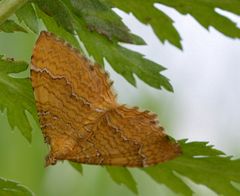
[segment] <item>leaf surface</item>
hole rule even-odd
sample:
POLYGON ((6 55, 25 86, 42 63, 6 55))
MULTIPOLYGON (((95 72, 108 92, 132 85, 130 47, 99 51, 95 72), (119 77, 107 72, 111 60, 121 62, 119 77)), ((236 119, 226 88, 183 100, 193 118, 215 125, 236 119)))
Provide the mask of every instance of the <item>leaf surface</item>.
POLYGON ((240 183, 240 159, 234 160, 227 156, 222 152, 213 148, 205 142, 191 142, 187 143, 186 140, 179 141, 183 151, 183 155, 171 161, 152 167, 147 168, 143 170, 149 175, 156 181, 164 184, 176 193, 180 193, 184 195, 191 195, 192 191, 188 185, 182 180, 181 176, 184 176, 196 183, 204 185, 211 189, 217 193, 223 195, 236 195, 236 196, 240 194, 240 190, 233 186, 232 182, 240 183))
POLYGON ((81 164, 75 162, 69 161, 69 164, 77 171, 82 175, 83 175, 83 168, 81 164))
POLYGON ((0 26, 0 32, 3 31, 3 32, 12 33, 18 31, 18 32, 22 32, 26 33, 27 32, 23 27, 19 25, 15 22, 12 20, 7 20, 2 24, 0 26))
POLYGON ((34 3, 44 12, 49 16, 53 17, 59 26, 61 26, 71 33, 74 33, 74 29, 72 25, 72 18, 71 18, 69 10, 65 7, 64 3, 60 0, 49 1, 45 0, 34 0, 34 3))
POLYGON ((240 15, 240 1, 238 0, 227 0, 229 1, 223 0, 187 0, 189 1, 183 0, 150 0, 152 3, 157 2, 173 8, 175 9, 182 14, 189 14, 193 16, 204 28, 208 29, 209 27, 213 27, 225 35, 234 38, 240 38, 240 29, 235 23, 225 16, 222 15, 217 12, 216 13, 216 8, 220 8, 227 11, 240 15))
POLYGON ((16 182, 11 180, 7 180, 3 178, 0 177, 0 195, 3 196, 33 196, 33 194, 29 189, 22 185, 16 182))
MULTIPOLYGON (((49 16, 53 17, 57 21, 61 21, 62 17, 60 14, 56 15, 53 10, 59 5, 60 6, 56 8, 63 11, 68 14, 69 22, 71 26, 77 34, 79 38, 83 43, 88 52, 96 61, 98 63, 102 65, 104 64, 104 58, 108 61, 115 71, 120 74, 129 82, 133 85, 136 85, 134 74, 146 83, 153 87, 161 89, 161 88, 165 88, 166 90, 173 91, 173 88, 169 82, 167 78, 160 73, 162 71, 166 69, 164 67, 145 58, 141 54, 128 49, 120 45, 115 41, 111 41, 104 36, 101 35, 95 31, 89 31, 88 25, 84 19, 84 18, 71 12, 73 6, 68 3, 63 3, 54 5, 50 4, 46 8, 46 5, 43 5, 37 1, 40 8, 45 13, 49 16)), ((54 29, 46 23, 46 18, 42 17, 48 29, 54 29)), ((67 30, 63 22, 59 22, 57 23, 67 30)), ((76 6, 81 6, 77 4, 76 6)), ((91 11, 93 8, 91 6, 91 11)))
MULTIPOLYGON (((161 89, 162 87, 169 91, 173 91, 173 89, 167 78, 160 73, 162 71, 166 69, 158 64, 145 58, 141 54, 128 49, 121 46, 117 44, 113 44, 103 37, 94 32, 89 33, 86 28, 76 29, 80 38, 83 42, 89 54, 93 56, 96 60, 98 62, 103 65, 104 63, 104 57, 108 61, 115 71, 121 75, 129 82, 133 85, 136 86, 136 81, 134 77, 134 74, 138 76, 142 80, 146 83, 153 87, 161 89), (97 45, 97 47, 94 46, 97 45)), ((76 21, 80 23, 84 22, 79 19, 76 21)), ((85 26, 82 23, 81 26, 85 26)))
POLYGON ((107 171, 111 177, 113 181, 120 185, 122 184, 128 187, 133 193, 137 194, 138 192, 137 188, 137 184, 133 177, 127 168, 121 167, 117 167, 107 166, 105 167, 107 171))
POLYGON ((12 75, 27 70, 28 64, 22 61, 16 61, 9 59, 10 60, 5 60, 1 58, 0 61, 0 90, 1 88, 0 95, 0 111, 4 111, 5 108, 7 113, 9 124, 13 130, 16 126, 20 130, 24 137, 29 141, 31 141, 31 133, 32 129, 29 122, 26 113, 27 110, 32 115, 37 122, 38 122, 32 88, 31 81, 27 78, 18 78, 12 75))
POLYGON ((83 18, 89 30, 98 32, 98 33, 106 36, 111 40, 116 39, 121 42, 131 43, 136 44, 144 44, 144 42, 140 37, 136 37, 136 35, 131 34, 127 26, 123 23, 121 19, 109 6, 109 5, 100 0, 71 0, 72 5, 74 12, 79 18, 83 18))
POLYGON ((173 25, 173 20, 169 17, 163 12, 155 7, 152 1, 139 0, 135 0, 129 1, 127 4, 125 1, 117 0, 106 0, 113 6, 111 7, 116 7, 128 13, 133 13, 134 16, 141 22, 147 25, 151 25, 152 28, 155 33, 162 42, 166 41, 167 40, 168 41, 177 47, 181 49, 182 48, 181 43, 180 44, 181 39, 179 34, 173 25))
POLYGON ((64 38, 67 41, 73 46, 81 50, 80 45, 75 35, 70 33, 71 32, 65 31, 67 30, 62 27, 63 26, 59 26, 53 18, 49 16, 39 9, 37 9, 37 13, 39 17, 40 18, 41 18, 44 24, 49 31, 54 33, 59 36, 64 38))
POLYGON ((38 33, 38 22, 36 14, 34 9, 31 3, 29 2, 24 5, 18 10, 17 9, 16 15, 19 21, 21 22, 23 21, 29 29, 31 29, 34 33, 38 33))

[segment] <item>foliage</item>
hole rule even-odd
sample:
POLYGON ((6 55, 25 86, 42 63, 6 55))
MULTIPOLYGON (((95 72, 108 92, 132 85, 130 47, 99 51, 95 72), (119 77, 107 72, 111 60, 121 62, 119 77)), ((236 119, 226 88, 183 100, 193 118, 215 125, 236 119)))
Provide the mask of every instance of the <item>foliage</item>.
POLYGON ((216 12, 216 8, 219 8, 233 13, 239 15, 240 13, 240 1, 236 0, 227 1, 219 0, 192 0, 188 1, 182 0, 175 0, 171 1, 167 0, 157 0, 153 2, 158 2, 175 9, 179 12, 183 14, 189 14, 193 16, 201 25, 207 29, 211 26, 225 35, 234 38, 240 38, 240 30, 234 22, 233 22, 229 19, 216 12))
POLYGON ((1 31, 5 32, 10 33, 18 31, 21 32, 27 32, 23 27, 19 25, 15 22, 12 20, 7 20, 2 24, 0 26, 0 33, 1 31))
POLYGON ((12 128, 17 127, 21 131, 23 135, 27 140, 31 141, 31 128, 26 115, 26 111, 30 112, 34 117, 37 120, 34 97, 33 96, 32 87, 29 79, 25 78, 19 78, 15 77, 11 74, 20 72, 25 71, 28 66, 28 64, 24 62, 20 61, 15 61, 11 59, 5 60, 0 57, 0 90, 1 88, 0 95, 0 111, 4 111, 5 107, 7 110, 7 114, 9 123, 12 128))
POLYGON ((133 177, 129 171, 128 169, 121 167, 116 167, 106 166, 106 168, 108 172, 112 179, 113 180, 118 184, 121 185, 121 184, 125 185, 132 191, 137 194, 138 192, 137 188, 137 184, 133 177))
MULTIPOLYGON (((213 27, 227 36, 234 38, 240 38, 240 29, 229 19, 215 11, 219 8, 240 15, 240 0, 187 0, 159 0, 139 1, 133 0, 128 2, 117 0, 57 0, 53 1, 39 0, 34 0, 25 4, 15 12, 16 18, 0 21, 0 31, 9 32, 19 31, 24 32, 31 31, 38 34, 40 19, 48 30, 62 37, 87 55, 91 56, 98 63, 104 66, 104 59, 108 61, 113 69, 133 85, 136 85, 135 75, 149 85, 159 89, 164 88, 169 91, 173 91, 173 88, 166 77, 162 73, 166 68, 147 59, 141 54, 123 47, 122 43, 141 45, 145 44, 144 40, 138 36, 131 33, 127 26, 123 23, 120 17, 111 8, 117 8, 129 13, 133 13, 136 18, 143 23, 150 25, 161 42, 168 41, 177 47, 182 49, 181 38, 177 30, 174 26, 174 21, 162 11, 156 8, 155 2, 173 8, 182 14, 190 14, 205 28, 213 27)), ((235 160, 210 146, 205 142, 186 142, 186 140, 179 141, 184 154, 177 159, 152 167, 141 169, 158 183, 164 184, 174 192, 192 196, 193 191, 182 177, 184 176, 196 183, 204 185, 219 194, 228 195, 239 195, 240 191, 231 182, 240 183, 240 159, 235 160)), ((29 64, 0 57, 0 108, 2 112, 6 109, 9 123, 12 128, 17 127, 25 138, 31 141, 31 128, 26 114, 27 110, 38 122, 30 80, 14 75, 26 70, 29 64)), ((112 179, 118 184, 125 184, 134 194, 138 192, 134 178, 128 169, 124 168, 106 167, 112 179)), ((10 195, 13 190, 15 195, 20 195, 32 195, 28 190, 14 182, 0 179, 0 195, 10 195)), ((76 170, 82 173, 82 165, 70 163, 76 170)), ((0 10, 4 10, 3 0, 0 5, 0 10)))
POLYGON ((168 41, 177 47, 181 49, 182 48, 180 35, 179 34, 175 28, 173 24, 173 20, 163 12, 155 7, 154 7, 153 3, 155 2, 151 1, 144 1, 142 0, 140 4, 137 0, 130 1, 127 3, 123 2, 125 1, 117 0, 106 0, 113 6, 111 7, 116 7, 128 13, 133 13, 136 18, 144 24, 150 24, 152 28, 155 33, 162 42, 166 40, 168 41))
MULTIPOLYGON (((128 31, 124 30, 125 24, 119 25, 121 22, 117 16, 116 19, 116 25, 112 22, 107 21, 107 18, 109 18, 113 15, 112 12, 109 12, 108 17, 99 17, 98 20, 101 20, 100 24, 104 24, 96 27, 95 23, 95 19, 92 19, 94 23, 93 25, 94 27, 89 28, 89 20, 84 10, 82 13, 81 5, 78 1, 72 1, 64 4, 64 3, 58 0, 53 3, 47 3, 41 0, 36 2, 39 8, 49 16, 53 16, 58 24, 62 26, 65 30, 71 32, 76 31, 80 39, 84 44, 89 54, 92 55, 97 62, 102 65, 104 64, 104 58, 108 61, 116 72, 120 74, 133 85, 137 85, 133 74, 135 74, 141 79, 148 84, 154 87, 159 88, 163 87, 171 92, 173 90, 167 78, 166 78, 158 72, 165 70, 163 67, 151 61, 146 59, 140 54, 125 48, 119 45, 118 41, 129 43, 137 43, 141 44, 143 42, 131 34, 130 33, 128 38, 122 35, 117 36, 114 34, 122 32, 128 33, 128 31), (123 30, 116 32, 103 33, 108 29, 113 29, 108 24, 122 28, 123 30), (65 22, 66 17, 70 19, 67 24, 65 22), (56 9, 59 10, 58 14, 54 13, 56 9), (79 14, 75 15, 76 10, 78 10, 79 14), (88 32, 96 29, 97 32, 92 32, 88 32), (82 14, 86 17, 78 17, 82 14), (101 36, 97 31, 104 35, 105 36, 101 36), (112 37, 104 37, 109 35, 110 35, 110 33, 112 37), (108 40, 112 38, 112 41, 108 40), (96 44, 99 47, 95 47, 96 44), (71 2, 75 3, 72 5, 71 2), (72 7, 74 5, 77 7, 72 7), (87 20, 83 19, 87 18, 87 20)), ((97 8, 96 15, 102 15, 98 12, 104 12, 103 8, 101 8, 105 6, 99 2, 94 4, 97 8), (103 6, 100 8, 98 7, 103 6)), ((92 3, 87 7, 91 7, 92 3)), ((92 6, 91 12, 93 8, 92 6)))
POLYGON ((238 172, 240 168, 240 159, 236 160, 233 160, 222 152, 215 149, 210 146, 208 146, 206 142, 194 142, 186 143, 186 140, 179 141, 183 151, 183 155, 173 160, 166 163, 144 169, 145 172, 158 182, 166 185, 172 190, 177 193, 181 193, 184 195, 192 195, 192 191, 188 185, 182 180, 181 176, 187 177, 197 184, 202 184, 213 190, 220 195, 239 195, 239 190, 235 188, 232 184, 232 182, 240 183, 240 173, 238 172))
POLYGON ((81 174, 83 174, 83 170, 82 165, 74 162, 69 161, 69 164, 77 171, 81 174))
POLYGON ((24 186, 16 182, 9 180, 5 180, 7 179, 0 178, 0 195, 3 196, 33 196, 33 194, 24 186))
POLYGON ((16 11, 16 15, 20 23, 21 22, 23 21, 27 27, 33 31, 34 33, 38 33, 38 22, 37 18, 33 5, 29 3, 28 3, 24 5, 20 9, 16 11))

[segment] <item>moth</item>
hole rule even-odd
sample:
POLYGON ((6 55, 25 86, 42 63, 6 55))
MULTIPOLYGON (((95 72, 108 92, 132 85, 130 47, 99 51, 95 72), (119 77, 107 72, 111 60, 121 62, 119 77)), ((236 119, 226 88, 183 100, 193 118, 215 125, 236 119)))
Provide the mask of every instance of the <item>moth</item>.
POLYGON ((33 52, 31 62, 31 79, 39 118, 41 127, 45 140, 50 145, 50 152, 46 159, 46 165, 54 164, 59 160, 68 160, 80 163, 102 165, 109 165, 133 167, 145 167, 157 164, 174 158, 181 154, 180 146, 166 135, 163 128, 159 124, 157 120, 157 116, 148 111, 140 111, 137 107, 132 108, 117 102, 107 73, 101 69, 99 65, 91 62, 82 54, 68 43, 51 33, 43 31, 37 40, 33 52))

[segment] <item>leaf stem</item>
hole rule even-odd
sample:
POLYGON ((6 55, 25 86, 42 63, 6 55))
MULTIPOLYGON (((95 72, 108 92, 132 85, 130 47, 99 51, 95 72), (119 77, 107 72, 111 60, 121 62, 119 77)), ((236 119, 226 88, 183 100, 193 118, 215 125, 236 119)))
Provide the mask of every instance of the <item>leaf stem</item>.
POLYGON ((0 25, 6 20, 18 9, 28 1, 29 0, 3 0, 1 1, 0 2, 0 25))

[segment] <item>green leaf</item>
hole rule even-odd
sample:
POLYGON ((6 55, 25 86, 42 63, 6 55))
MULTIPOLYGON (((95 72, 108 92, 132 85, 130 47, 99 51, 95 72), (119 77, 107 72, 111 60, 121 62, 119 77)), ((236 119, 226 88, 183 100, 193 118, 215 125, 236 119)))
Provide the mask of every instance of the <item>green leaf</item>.
POLYGON ((31 128, 28 120, 26 114, 27 110, 35 119, 37 123, 38 121, 37 115, 36 111, 35 102, 33 95, 32 86, 30 80, 27 78, 18 78, 11 75, 17 73, 27 70, 28 64, 22 61, 17 61, 0 59, 0 90, 1 88, 0 95, 0 110, 3 111, 6 107, 9 124, 13 130, 15 126, 20 130, 24 137, 30 142, 31 140, 31 128))
POLYGON ((193 192, 190 188, 183 180, 179 178, 175 175, 174 171, 166 167, 160 167, 162 168, 156 167, 150 167, 143 170, 152 178, 152 179, 161 184, 162 184, 166 185, 169 189, 176 193, 181 194, 186 196, 190 196, 194 193, 193 192))
POLYGON ((240 190, 233 186, 232 182, 240 183, 240 159, 233 160, 229 157, 225 156, 223 152, 212 148, 212 146, 207 146, 207 142, 194 142, 186 143, 186 140, 179 141, 183 152, 183 155, 173 160, 153 167, 145 168, 144 171, 149 175, 156 181, 164 184, 177 193, 180 193, 186 195, 192 195, 192 190, 182 180, 180 176, 184 176, 187 177, 196 183, 204 185, 216 192, 216 193, 224 195, 240 195, 240 190))
POLYGON ((235 14, 240 15, 240 0, 231 0, 227 1, 217 0, 178 0, 152 0, 146 1, 142 0, 140 1, 135 0, 126 2, 119 0, 105 0, 114 7, 116 7, 128 13, 132 12, 138 19, 145 24, 150 24, 154 31, 161 41, 167 40, 174 45, 181 48, 180 37, 178 33, 174 27, 170 18, 160 10, 159 10, 154 7, 154 3, 159 3, 175 9, 179 12, 183 14, 189 14, 193 16, 201 25, 207 29, 211 26, 213 27, 227 36, 234 38, 240 38, 240 30, 235 23, 226 17, 216 12, 215 8, 219 8, 231 12, 235 14))
POLYGON ((152 3, 157 2, 173 8, 177 10, 179 12, 183 14, 189 14, 193 16, 202 26, 208 29, 211 25, 213 27, 227 36, 234 38, 240 38, 240 30, 237 26, 236 23, 232 22, 231 20, 224 16, 223 16, 215 11, 216 8, 220 8, 224 10, 226 10, 239 15, 240 13, 240 1, 238 0, 230 0, 226 1, 220 0, 187 0, 189 1, 183 0, 150 0, 152 3))
POLYGON ((139 0, 134 0, 126 2, 121 0, 107 0, 112 6, 120 9, 128 13, 133 13, 138 20, 145 24, 150 24, 158 38, 163 42, 167 40, 174 45, 181 49, 182 47, 180 42, 181 40, 180 36, 177 31, 173 25, 173 23, 172 19, 168 17, 165 13, 158 9, 154 7, 153 3, 150 1, 141 0, 139 3, 139 0))
POLYGON ((144 44, 144 42, 140 37, 136 37, 135 35, 130 34, 129 30, 118 15, 114 12, 111 9, 107 4, 100 0, 71 0, 72 5, 74 12, 78 17, 83 18, 87 26, 90 31, 96 31, 100 34, 107 36, 110 40, 116 39, 119 41, 128 43, 139 44, 144 44))
POLYGON ((19 32, 26 32, 24 33, 28 32, 21 26, 16 23, 12 20, 7 20, 2 24, 0 26, 0 33, 1 31, 5 32, 10 33, 18 31, 19 32))
POLYGON ((67 31, 56 23, 56 21, 51 17, 47 15, 42 11, 40 9, 36 8, 37 12, 39 18, 41 18, 43 22, 49 31, 54 33, 59 36, 62 37, 71 44, 75 47, 81 50, 79 43, 76 37, 72 34, 67 31))
POLYGON ((228 1, 230 0, 226 1, 218 0, 213 1, 207 0, 207 2, 208 4, 221 9, 234 13, 238 15, 240 15, 240 11, 239 6, 240 8, 240 4, 239 0, 232 0, 228 1))
MULTIPOLYGON (((108 61, 116 72, 120 74, 128 81, 132 84, 137 85, 133 74, 135 74, 141 79, 148 84, 156 88, 160 89, 163 87, 169 91, 173 91, 173 89, 167 78, 160 74, 161 71, 165 70, 165 68, 151 61, 144 58, 143 55, 125 48, 121 46, 116 42, 109 41, 107 38, 94 31, 90 32, 83 18, 74 15, 74 13, 71 13, 72 6, 68 3, 64 4, 64 3, 59 7, 57 7, 57 4, 53 6, 50 2, 49 6, 45 5, 41 7, 42 5, 38 3, 42 11, 53 17, 57 21, 61 20, 60 15, 54 15, 52 9, 56 8, 60 10, 65 10, 65 13, 68 13, 69 23, 71 23, 72 28, 76 31, 80 39, 84 44, 89 54, 93 56, 96 61, 100 64, 104 65, 104 58, 108 61)), ((48 29, 56 31, 52 27, 53 21, 49 24, 47 23, 48 19, 44 16, 40 14, 42 18, 48 29)), ((60 24, 64 27, 62 23, 60 24)), ((56 33, 59 34, 59 32, 56 33)))
POLYGON ((72 25, 72 19, 69 11, 65 6, 63 2, 59 0, 50 1, 44 0, 33 0, 34 4, 35 2, 41 10, 49 16, 53 17, 59 26, 61 26, 65 28, 68 32, 73 33, 74 33, 74 29, 72 25))
POLYGON ((83 175, 83 169, 81 164, 79 163, 74 162, 70 161, 68 161, 71 166, 82 175, 83 175))
POLYGON ((29 0, 4 0, 0 1, 0 24, 4 23, 11 15, 13 15, 16 11, 17 10, 27 2, 29 0))
POLYGON ((23 20, 27 27, 29 27, 34 33, 38 33, 38 22, 36 14, 34 9, 31 3, 29 2, 28 2, 19 9, 16 11, 16 15, 18 19, 21 23, 23 20))
POLYGON ((104 63, 103 58, 105 58, 111 65, 116 72, 120 74, 129 82, 133 85, 137 85, 133 74, 135 74, 142 80, 146 83, 153 87, 161 89, 163 86, 166 90, 173 91, 173 89, 167 78, 160 74, 161 71, 165 70, 165 68, 145 58, 140 54, 131 50, 125 48, 115 43, 115 44, 111 42, 105 38, 94 32, 89 32, 84 26, 83 21, 80 20, 76 21, 82 24, 77 25, 76 30, 80 38, 83 42, 89 53, 95 58, 98 63, 102 64, 104 63), (79 26, 83 27, 81 29, 77 29, 79 26))
POLYGON ((22 185, 18 183, 11 180, 7 180, 0 177, 0 195, 3 196, 33 196, 33 194, 29 189, 22 185))
POLYGON ((105 167, 107 171, 111 177, 113 181, 120 185, 122 184, 126 186, 133 192, 137 194, 138 193, 137 186, 137 185, 134 179, 128 169, 127 169, 123 167, 119 167, 107 166, 105 167))

